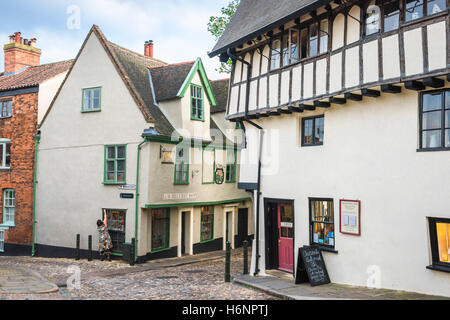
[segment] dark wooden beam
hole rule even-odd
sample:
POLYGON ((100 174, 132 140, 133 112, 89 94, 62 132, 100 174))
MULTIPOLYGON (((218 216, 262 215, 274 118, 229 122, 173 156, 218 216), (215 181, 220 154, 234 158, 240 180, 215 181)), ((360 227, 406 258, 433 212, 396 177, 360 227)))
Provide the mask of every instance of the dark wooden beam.
POLYGON ((388 84, 384 85, 381 85, 381 91, 387 93, 391 93, 395 94, 397 93, 401 93, 402 90, 400 86, 390 85, 392 84, 388 84))
POLYGON ((267 113, 271 116, 277 116, 281 115, 281 113, 277 111, 271 111, 267 113))
POLYGON ((296 107, 292 106, 287 109, 291 111, 291 112, 295 112, 302 113, 304 110, 299 107, 296 107))
POLYGON ((380 91, 371 89, 362 89, 361 91, 363 96, 374 97, 379 97, 381 95, 380 91))
POLYGON ((340 104, 342 105, 347 103, 345 102, 347 102, 345 98, 341 98, 333 97, 329 99, 329 102, 332 103, 336 104, 340 104))
POLYGON ((267 113, 261 113, 260 116, 263 117, 269 117, 269 114, 267 113))
POLYGON ((300 104, 300 108, 304 110, 308 110, 313 111, 317 108, 315 106, 311 105, 300 104))
POLYGON ((314 105, 315 107, 328 108, 330 107, 330 103, 328 102, 320 101, 316 100, 318 101, 314 101, 314 105))
POLYGON ((355 94, 351 93, 345 93, 345 98, 350 100, 357 101, 362 101, 363 98, 362 95, 355 94))
POLYGON ((446 77, 448 82, 450 82, 450 73, 446 75, 448 76, 446 77))
POLYGON ((404 84, 407 89, 416 91, 425 90, 425 85, 422 83, 418 81, 414 80, 410 81, 406 81, 404 84))
POLYGON ((251 114, 253 115, 248 115, 248 118, 251 119, 258 119, 261 117, 257 114, 251 114))
POLYGON ((440 88, 444 86, 445 85, 445 81, 444 80, 432 77, 428 78, 426 78, 423 80, 423 84, 426 86, 434 88, 440 88))
POLYGON ((281 109, 281 108, 277 110, 279 113, 284 114, 292 114, 292 112, 290 110, 286 109, 281 109))

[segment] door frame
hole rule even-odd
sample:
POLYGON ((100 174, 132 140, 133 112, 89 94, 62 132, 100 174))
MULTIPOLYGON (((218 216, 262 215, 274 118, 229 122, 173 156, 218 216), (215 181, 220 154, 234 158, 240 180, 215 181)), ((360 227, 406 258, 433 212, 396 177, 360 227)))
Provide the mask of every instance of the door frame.
POLYGON ((243 245, 243 241, 247 240, 248 242, 250 237, 249 232, 249 208, 245 207, 241 207, 243 208, 238 208, 237 217, 237 231, 236 236, 238 240, 236 244, 235 243, 236 247, 242 247, 243 245), (246 217, 246 224, 245 235, 241 240, 239 237, 239 232, 240 216, 240 212, 243 212, 241 211, 245 211, 246 217))
MULTIPOLYGON (((127 232, 126 234, 127 226, 127 219, 128 209, 107 208, 103 208, 102 211, 102 221, 104 221, 106 212, 109 211, 120 211, 124 212, 124 244, 125 242, 126 244, 126 240, 127 232)), ((111 255, 116 256, 123 256, 123 252, 113 247, 113 249, 111 251, 111 255)), ((110 235, 109 229, 108 232, 110 235)), ((121 244, 122 246, 123 244, 123 243, 121 244)))
POLYGON ((278 232, 278 206, 279 204, 292 206, 293 214, 293 267, 292 275, 295 276, 295 231, 296 227, 295 220, 295 201, 290 199, 270 198, 264 198, 264 221, 271 221, 276 223, 272 223, 272 229, 265 223, 265 240, 267 239, 267 235, 270 234, 273 240, 272 243, 265 241, 265 268, 269 270, 274 269, 279 270, 278 267, 279 256, 278 253, 278 241, 279 237, 278 232), (276 205, 277 209, 272 217, 269 215, 268 208, 270 208, 270 205, 276 205), (269 253, 271 248, 274 256, 271 257, 269 253), (268 265, 269 261, 273 261, 273 265, 268 265))

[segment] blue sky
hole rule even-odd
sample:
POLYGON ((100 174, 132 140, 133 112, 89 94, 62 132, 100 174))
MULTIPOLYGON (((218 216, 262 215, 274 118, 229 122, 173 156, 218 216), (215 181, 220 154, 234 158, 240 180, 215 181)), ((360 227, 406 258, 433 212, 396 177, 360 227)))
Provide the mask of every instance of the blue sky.
MULTIPOLYGON (((145 40, 154 40, 154 57, 169 63, 175 63, 194 60, 201 56, 207 70, 208 76, 212 79, 220 79, 228 76, 216 72, 219 62, 218 58, 209 59, 206 52, 212 49, 216 41, 207 31, 207 23, 211 15, 216 15, 220 13, 220 8, 227 4, 228 0, 71 0, 16 0, 12 1, 1 1, 0 8, 2 15, 0 22, 0 43, 4 44, 10 42, 8 36, 17 31, 22 32, 22 38, 37 38, 37 47, 42 49, 41 64, 74 58, 78 52, 89 30, 93 24, 97 24, 102 30, 108 40, 139 53, 143 53, 145 40), (76 19, 78 9, 80 20, 76 19)), ((3 50, 0 50, 0 72, 4 70, 3 50)))

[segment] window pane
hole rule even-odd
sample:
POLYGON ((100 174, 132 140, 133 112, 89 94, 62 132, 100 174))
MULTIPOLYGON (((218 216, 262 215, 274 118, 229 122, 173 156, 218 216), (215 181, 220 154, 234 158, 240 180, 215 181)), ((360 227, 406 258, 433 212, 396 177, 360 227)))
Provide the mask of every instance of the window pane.
POLYGON ((399 25, 399 12, 400 14, 399 5, 399 1, 397 0, 393 0, 395 1, 389 1, 384 3, 384 32, 387 32, 393 30, 398 29, 399 25))
POLYGON ((450 147, 450 130, 446 129, 448 130, 445 130, 445 147, 448 148, 450 147))
POLYGON ((445 107, 446 109, 450 109, 450 91, 446 91, 446 102, 445 107))
POLYGON ((310 26, 310 32, 309 41, 310 47, 309 54, 311 57, 317 55, 318 50, 318 25, 315 23, 310 26))
POLYGON ((0 167, 4 166, 5 165, 4 162, 4 146, 5 146, 4 144, 0 144, 0 167))
POLYGON ((302 29, 301 31, 300 38, 300 42, 301 58, 305 58, 307 57, 307 53, 308 33, 307 29, 302 29))
POLYGON ((323 143, 324 129, 324 118, 322 117, 315 119, 315 128, 314 143, 318 144, 323 143))
POLYGON ((324 53, 328 51, 328 29, 329 31, 328 25, 328 21, 329 20, 325 19, 320 22, 320 53, 324 53))
POLYGON ((293 207, 291 206, 280 206, 280 218, 281 222, 293 222, 293 207))
POLYGON ((282 63, 283 65, 287 65, 290 63, 289 60, 289 34, 283 36, 283 41, 282 48, 283 46, 282 53, 282 63))
POLYGON ((125 171, 125 161, 123 160, 118 160, 117 163, 117 170, 120 171, 125 171))
POLYGON ((410 21, 421 18, 423 15, 423 0, 406 0, 406 10, 405 17, 406 21, 410 21))
POLYGON ((304 129, 303 127, 304 133, 304 139, 303 143, 306 144, 312 144, 313 142, 312 133, 313 135, 313 119, 309 119, 304 121, 304 129))
POLYGON ((213 208, 209 206, 205 207, 201 207, 201 241, 209 240, 213 239, 213 227, 214 221, 213 208))
POLYGON ((445 112, 445 128, 450 128, 450 110, 449 110, 445 112))
POLYGON ((428 2, 427 11, 428 15, 434 14, 445 10, 446 8, 446 0, 428 0, 428 2))
POLYGON ((8 167, 10 166, 11 162, 11 143, 6 143, 5 160, 5 166, 8 167))
POLYGON ((88 110, 92 108, 90 106, 91 96, 91 91, 89 90, 84 90, 83 108, 84 110, 88 110))
POLYGON ((152 213, 152 250, 163 249, 169 247, 169 235, 168 231, 169 227, 169 213, 167 209, 163 209, 161 210, 154 210, 152 213))
POLYGON ((121 147, 117 147, 117 158, 122 159, 126 158, 125 151, 125 147, 123 146, 119 146, 121 147))
POLYGON ((313 239, 312 237, 313 243, 324 244, 324 239, 325 225, 322 223, 313 223, 313 239))
POLYGON ((291 63, 298 61, 299 59, 298 36, 298 31, 296 30, 291 30, 290 33, 290 47, 291 63))
POLYGON ((107 149, 107 153, 108 159, 115 159, 116 157, 116 148, 114 147, 108 147, 107 149))
POLYGON ((437 239, 438 244, 439 260, 442 262, 446 262, 446 263, 450 262, 449 253, 450 255, 450 223, 436 223, 437 239))
POLYGON ((437 148, 441 147, 441 130, 435 130, 431 131, 424 131, 423 134, 422 139, 423 148, 437 148))
POLYGON ((442 96, 441 92, 436 94, 424 94, 423 97, 423 110, 424 112, 434 110, 441 110, 442 108, 442 96))
POLYGON ((117 175, 117 182, 124 182, 125 180, 125 173, 123 172, 118 172, 117 175))
POLYGON ((376 33, 380 31, 380 16, 381 14, 380 5, 379 1, 371 1, 366 11, 366 18, 365 22, 366 28, 366 35, 370 35, 376 33))
POLYGON ((281 47, 281 43, 279 40, 275 40, 272 44, 271 61, 271 70, 275 69, 280 67, 280 57, 281 51, 280 53, 281 47))
POLYGON ((422 129, 426 130, 427 129, 437 129, 441 128, 441 121, 442 115, 441 111, 434 111, 436 112, 431 112, 423 113, 423 125, 422 129))

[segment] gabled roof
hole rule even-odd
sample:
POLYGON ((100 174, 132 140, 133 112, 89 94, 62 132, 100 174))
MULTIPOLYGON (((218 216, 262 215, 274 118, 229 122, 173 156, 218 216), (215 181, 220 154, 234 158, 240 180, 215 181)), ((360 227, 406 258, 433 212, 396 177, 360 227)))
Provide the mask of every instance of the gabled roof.
POLYGON ((60 74, 65 72, 70 69, 72 65, 74 60, 65 61, 47 64, 31 67, 26 68, 25 70, 19 73, 13 75, 3 76, 0 75, 0 91, 7 91, 31 87, 37 86, 42 83, 60 74))
POLYGON ((211 107, 211 114, 223 112, 226 112, 229 84, 229 79, 221 79, 223 80, 219 80, 211 81, 211 84, 212 90, 216 99, 217 104, 215 107, 211 107))
POLYGON ((240 4, 226 29, 209 55, 211 57, 226 52, 228 48, 232 48, 242 44, 283 24, 298 17, 302 14, 315 9, 332 1, 326 0, 283 0, 279 1, 267 0, 241 0, 240 4))

